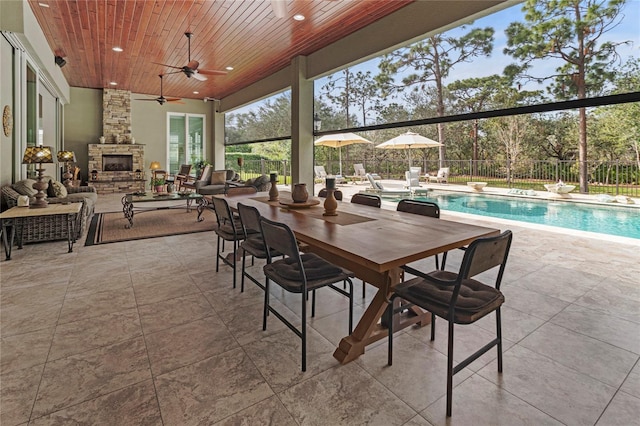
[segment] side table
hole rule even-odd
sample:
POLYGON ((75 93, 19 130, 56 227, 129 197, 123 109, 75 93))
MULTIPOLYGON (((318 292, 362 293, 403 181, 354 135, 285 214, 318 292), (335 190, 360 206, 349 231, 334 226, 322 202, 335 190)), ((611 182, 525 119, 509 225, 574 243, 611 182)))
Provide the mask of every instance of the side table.
POLYGON ((39 217, 51 215, 59 215, 66 218, 66 232, 68 243, 69 253, 73 251, 73 245, 75 242, 75 228, 76 218, 82 207, 82 203, 72 203, 68 204, 50 204, 45 208, 41 208, 31 209, 27 207, 14 207, 4 212, 0 213, 0 219, 2 223, 2 237, 5 250, 6 260, 10 260, 12 248, 16 234, 18 238, 18 249, 22 249, 22 234, 24 223, 29 220, 37 220, 39 217))

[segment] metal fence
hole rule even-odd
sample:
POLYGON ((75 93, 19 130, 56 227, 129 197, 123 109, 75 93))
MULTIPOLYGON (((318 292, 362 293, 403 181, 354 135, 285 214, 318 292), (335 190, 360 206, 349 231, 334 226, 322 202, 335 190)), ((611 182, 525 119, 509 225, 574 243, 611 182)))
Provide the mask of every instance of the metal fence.
MULTIPOLYGON (((489 186, 524 189, 545 190, 544 184, 554 183, 560 180, 567 184, 575 184, 579 189, 579 169, 577 161, 527 161, 512 163, 495 160, 474 161, 470 160, 449 160, 445 165, 449 170, 448 183, 463 184, 472 181, 486 181, 489 186)), ((588 162, 589 178, 589 193, 596 194, 625 195, 633 197, 640 197, 640 170, 637 164, 619 162, 595 162, 588 162)), ((351 159, 341 163, 344 175, 354 174, 354 164, 363 164, 367 172, 379 174, 384 179, 405 180, 404 174, 410 165, 405 161, 395 161, 385 160, 377 162, 351 159)), ((245 161, 240 174, 245 179, 272 172, 278 173, 280 183, 290 183, 290 163, 286 160, 276 161, 263 159, 258 161, 245 161)), ((420 166, 422 177, 427 173, 436 174, 440 166, 437 161, 425 161, 415 162, 411 166, 420 166)), ((338 161, 328 161, 324 166, 328 174, 337 174, 339 169, 338 161)), ((237 169, 237 165, 227 164, 228 167, 237 169)))

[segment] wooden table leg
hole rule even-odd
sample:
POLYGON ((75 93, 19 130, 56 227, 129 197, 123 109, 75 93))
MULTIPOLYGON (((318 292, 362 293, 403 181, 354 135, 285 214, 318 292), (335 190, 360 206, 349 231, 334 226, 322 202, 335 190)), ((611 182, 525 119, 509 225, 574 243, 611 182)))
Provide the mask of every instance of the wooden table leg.
MULTIPOLYGON (((385 273, 384 279, 388 284, 383 286, 379 286, 376 294, 351 335, 344 337, 340 342, 333 355, 341 364, 345 364, 354 360, 364 353, 366 346, 388 336, 388 329, 379 322, 387 309, 389 297, 391 296, 393 286, 400 282, 401 269, 397 268, 385 273)), ((400 317, 399 322, 394 324, 394 330, 396 331, 415 324, 422 326, 426 325, 430 323, 430 313, 411 308, 412 314, 400 317)))

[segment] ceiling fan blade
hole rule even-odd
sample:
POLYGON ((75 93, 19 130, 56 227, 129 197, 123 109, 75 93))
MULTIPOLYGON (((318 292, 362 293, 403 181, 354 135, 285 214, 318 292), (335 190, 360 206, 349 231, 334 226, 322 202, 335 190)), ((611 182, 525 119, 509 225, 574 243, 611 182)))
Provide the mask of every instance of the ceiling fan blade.
POLYGON ((138 98, 133 100, 146 101, 156 101, 157 99, 158 98, 142 99, 138 98))
POLYGON ((166 101, 171 102, 173 102, 181 100, 183 98, 179 98, 165 97, 166 101))
POLYGON ((183 67, 179 67, 166 64, 153 62, 151 63, 155 64, 165 66, 167 67, 181 70, 182 68, 183 67))
POLYGON ((193 77, 194 78, 200 81, 206 81, 207 79, 208 78, 200 74, 196 71, 194 71, 192 75, 193 77))
POLYGON ((275 17, 280 19, 285 17, 287 13, 287 8, 286 1, 284 0, 271 0, 270 2, 275 17))
POLYGON ((197 71, 199 74, 210 75, 225 75, 229 73, 227 71, 215 70, 211 70, 201 69, 197 71))

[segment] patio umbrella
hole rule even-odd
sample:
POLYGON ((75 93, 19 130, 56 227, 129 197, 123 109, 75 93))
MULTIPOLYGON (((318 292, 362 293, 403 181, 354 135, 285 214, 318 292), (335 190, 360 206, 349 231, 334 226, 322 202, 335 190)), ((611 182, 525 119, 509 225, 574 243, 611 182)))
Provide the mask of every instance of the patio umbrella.
POLYGON ((406 132, 376 146, 376 148, 385 149, 404 149, 408 151, 409 167, 411 167, 412 160, 411 155, 411 149, 416 148, 428 148, 441 146, 442 144, 433 140, 413 132, 406 132))
POLYGON ((314 142, 314 145, 319 146, 323 146, 335 148, 339 148, 339 174, 342 175, 341 147, 354 144, 362 144, 364 143, 371 144, 374 143, 364 138, 353 133, 337 133, 339 134, 326 135, 321 137, 314 142))

